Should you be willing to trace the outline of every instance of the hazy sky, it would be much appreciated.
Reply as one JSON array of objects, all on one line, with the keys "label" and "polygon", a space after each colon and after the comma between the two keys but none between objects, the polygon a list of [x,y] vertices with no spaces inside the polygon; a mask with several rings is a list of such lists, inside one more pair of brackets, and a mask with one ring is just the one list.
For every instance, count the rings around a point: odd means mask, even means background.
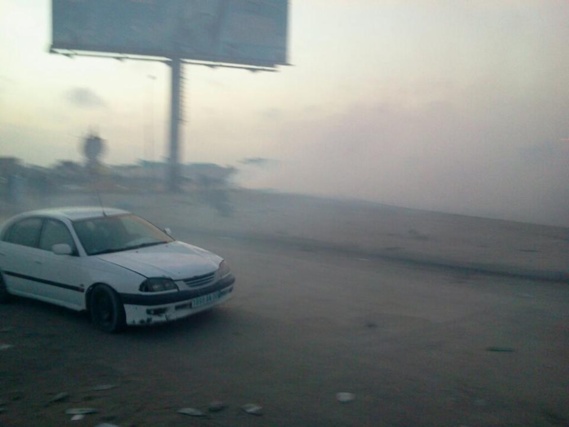
[{"label": "hazy sky", "polygon": [[[186,66],[183,162],[210,162],[242,168],[241,181],[248,186],[365,199],[398,205],[548,223],[569,224],[569,3],[565,0],[294,0],[290,1],[289,60],[294,65],[273,73]],[[0,156],[16,156],[31,164],[52,165],[59,159],[82,160],[78,141],[92,128],[107,140],[108,150],[103,160],[111,164],[130,163],[142,159],[164,159],[167,142],[170,69],[162,63],[78,57],[73,59],[47,53],[51,40],[51,2],[47,0],[0,0]],[[264,158],[267,162],[242,163],[247,158]]]}]

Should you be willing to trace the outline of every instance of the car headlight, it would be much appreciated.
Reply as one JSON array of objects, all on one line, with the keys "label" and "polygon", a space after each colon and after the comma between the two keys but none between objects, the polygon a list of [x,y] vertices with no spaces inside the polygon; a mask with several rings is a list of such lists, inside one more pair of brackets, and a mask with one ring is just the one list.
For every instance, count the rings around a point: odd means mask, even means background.
[{"label": "car headlight", "polygon": [[228,265],[225,261],[222,261],[220,264],[217,272],[217,276],[219,279],[222,278],[231,273],[231,271]]},{"label": "car headlight", "polygon": [[178,290],[178,288],[174,281],[168,278],[149,278],[144,281],[140,286],[139,290],[142,292],[159,292],[173,290]]}]

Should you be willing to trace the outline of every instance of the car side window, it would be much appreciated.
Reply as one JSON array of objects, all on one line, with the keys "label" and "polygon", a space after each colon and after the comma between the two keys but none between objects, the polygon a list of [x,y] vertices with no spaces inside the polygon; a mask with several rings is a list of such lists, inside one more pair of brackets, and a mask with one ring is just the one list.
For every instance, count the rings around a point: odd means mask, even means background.
[{"label": "car side window", "polygon": [[4,236],[4,241],[15,244],[32,247],[37,247],[42,224],[41,218],[26,218],[14,224],[9,228]]},{"label": "car side window", "polygon": [[51,251],[54,244],[68,244],[71,248],[73,253],[75,253],[75,245],[72,237],[67,227],[62,222],[54,220],[46,220],[40,236],[39,248],[45,250]]}]

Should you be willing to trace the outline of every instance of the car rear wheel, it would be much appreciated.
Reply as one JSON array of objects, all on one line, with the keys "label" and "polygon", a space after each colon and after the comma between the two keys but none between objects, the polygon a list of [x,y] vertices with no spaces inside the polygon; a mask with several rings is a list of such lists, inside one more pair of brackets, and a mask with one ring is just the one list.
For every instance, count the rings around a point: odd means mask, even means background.
[{"label": "car rear wheel", "polygon": [[112,333],[119,332],[125,328],[126,324],[124,307],[117,293],[109,287],[105,285],[96,285],[90,293],[89,304],[91,319],[95,326],[105,332]]},{"label": "car rear wheel", "polygon": [[0,303],[4,303],[8,302],[10,296],[7,289],[6,285],[2,277],[1,272],[0,275]]}]

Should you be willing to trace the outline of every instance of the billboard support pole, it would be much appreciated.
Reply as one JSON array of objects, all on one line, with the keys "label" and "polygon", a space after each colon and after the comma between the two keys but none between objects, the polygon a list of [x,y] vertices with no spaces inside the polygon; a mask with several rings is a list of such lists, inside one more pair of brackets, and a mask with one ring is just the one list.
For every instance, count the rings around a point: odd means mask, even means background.
[{"label": "billboard support pole", "polygon": [[170,65],[172,70],[171,91],[170,126],[170,137],[167,180],[167,189],[171,192],[178,192],[180,189],[180,183],[179,164],[180,158],[179,141],[181,118],[181,97],[182,63],[180,58],[171,58]]}]

